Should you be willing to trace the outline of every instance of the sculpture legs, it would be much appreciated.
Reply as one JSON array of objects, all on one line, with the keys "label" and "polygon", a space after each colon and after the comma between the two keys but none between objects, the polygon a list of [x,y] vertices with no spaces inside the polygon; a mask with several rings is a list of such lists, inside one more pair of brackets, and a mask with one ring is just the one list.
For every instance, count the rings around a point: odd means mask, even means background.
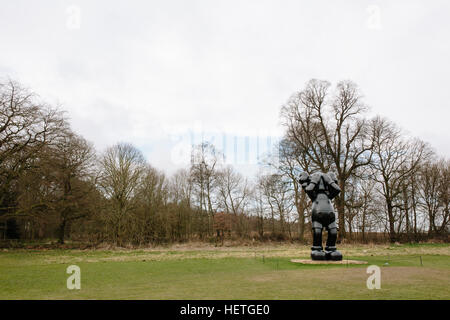
[{"label": "sculpture legs", "polygon": [[313,230],[313,247],[311,247],[311,256],[312,260],[326,260],[326,254],[323,250],[322,241],[322,233],[323,227],[321,223],[317,221],[313,221],[312,225],[313,227],[312,232]]},{"label": "sculpture legs", "polygon": [[336,248],[335,246],[337,238],[337,228],[335,227],[333,228],[328,228],[328,235],[326,243],[326,249],[328,252],[328,248]]},{"label": "sculpture legs", "polygon": [[337,227],[335,221],[328,224],[326,228],[328,233],[326,244],[325,251],[323,251],[322,240],[322,235],[323,225],[318,221],[312,221],[313,241],[313,245],[311,248],[311,256],[312,260],[330,260],[337,261],[342,260],[342,254],[337,250],[335,245],[337,237]]},{"label": "sculpture legs", "polygon": [[325,253],[326,251],[327,260],[339,261],[342,260],[342,255],[337,249],[335,245],[336,244],[337,234],[337,228],[335,222],[333,222],[333,223],[329,225],[327,229],[328,231],[328,236],[326,244]]}]

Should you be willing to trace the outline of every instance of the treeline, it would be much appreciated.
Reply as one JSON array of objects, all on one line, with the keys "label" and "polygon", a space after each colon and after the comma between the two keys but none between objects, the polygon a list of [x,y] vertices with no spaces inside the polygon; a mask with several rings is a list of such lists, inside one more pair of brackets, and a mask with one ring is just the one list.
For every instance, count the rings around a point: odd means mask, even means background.
[{"label": "treeline", "polygon": [[220,241],[227,239],[250,239],[303,240],[309,236],[310,205],[297,180],[300,172],[335,171],[342,191],[335,201],[339,223],[339,240],[354,239],[369,241],[378,235],[386,235],[390,241],[417,241],[432,237],[448,240],[449,222],[449,160],[438,158],[429,145],[418,139],[408,137],[393,123],[382,117],[367,118],[367,111],[356,85],[350,82],[341,82],[334,88],[326,81],[311,80],[304,89],[294,94],[281,109],[280,117],[286,131],[273,156],[267,157],[256,177],[247,178],[225,163],[223,154],[207,141],[193,146],[190,166],[168,176],[150,165],[139,150],[131,144],[121,143],[111,146],[100,154],[84,138],[72,131],[62,112],[42,102],[32,93],[13,80],[0,83],[0,239],[32,239],[55,238],[61,243],[68,239],[98,244],[106,242],[118,245],[141,245],[191,240]]}]

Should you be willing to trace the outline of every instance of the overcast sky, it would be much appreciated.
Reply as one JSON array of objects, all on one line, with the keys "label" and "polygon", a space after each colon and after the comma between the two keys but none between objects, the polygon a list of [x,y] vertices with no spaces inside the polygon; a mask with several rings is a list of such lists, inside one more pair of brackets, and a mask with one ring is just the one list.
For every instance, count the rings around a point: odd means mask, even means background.
[{"label": "overcast sky", "polygon": [[[52,104],[59,104],[67,111],[74,129],[101,150],[119,141],[131,142],[141,149],[151,164],[170,173],[184,163],[181,159],[186,152],[186,146],[203,138],[234,151],[257,147],[260,152],[282,134],[279,119],[280,106],[312,77],[334,83],[348,78],[358,84],[372,113],[388,117],[410,133],[431,143],[441,155],[450,156],[449,136],[450,66],[450,1],[266,1],[262,0],[144,1],[21,1],[0,0],[0,77],[18,80]],[[229,156],[242,168],[254,169],[257,165],[244,152],[238,151],[239,157]]]}]

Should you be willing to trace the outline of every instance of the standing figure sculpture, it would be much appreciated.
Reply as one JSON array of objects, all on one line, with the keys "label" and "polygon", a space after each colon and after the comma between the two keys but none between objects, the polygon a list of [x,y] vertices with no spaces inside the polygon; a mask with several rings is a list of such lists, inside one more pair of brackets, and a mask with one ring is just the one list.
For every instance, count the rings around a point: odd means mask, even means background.
[{"label": "standing figure sculpture", "polygon": [[[311,254],[312,260],[332,260],[337,261],[342,260],[342,254],[336,249],[337,229],[335,214],[331,201],[334,198],[341,192],[336,176],[332,173],[327,174],[319,172],[315,173],[310,176],[304,171],[299,177],[299,181],[302,187],[312,202],[312,221],[313,243]],[[328,231],[328,235],[324,252],[322,242],[322,232],[325,227]]]}]

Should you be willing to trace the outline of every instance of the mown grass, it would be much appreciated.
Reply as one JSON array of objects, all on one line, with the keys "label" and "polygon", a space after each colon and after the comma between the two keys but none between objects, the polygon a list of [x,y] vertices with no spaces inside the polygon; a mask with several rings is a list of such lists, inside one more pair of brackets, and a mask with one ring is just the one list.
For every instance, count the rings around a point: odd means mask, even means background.
[{"label": "mown grass", "polygon": [[[309,247],[291,246],[241,247],[233,248],[167,248],[131,250],[17,250],[0,252],[0,299],[7,299],[450,299],[450,245],[423,245],[415,246],[405,245],[385,246],[343,246],[342,250],[346,258],[364,260],[381,267],[381,290],[368,290],[366,286],[367,274],[367,265],[302,265],[289,262],[291,258],[306,258],[309,253]],[[67,276],[66,269],[71,263],[81,267],[81,290],[68,290],[66,286]]]}]

